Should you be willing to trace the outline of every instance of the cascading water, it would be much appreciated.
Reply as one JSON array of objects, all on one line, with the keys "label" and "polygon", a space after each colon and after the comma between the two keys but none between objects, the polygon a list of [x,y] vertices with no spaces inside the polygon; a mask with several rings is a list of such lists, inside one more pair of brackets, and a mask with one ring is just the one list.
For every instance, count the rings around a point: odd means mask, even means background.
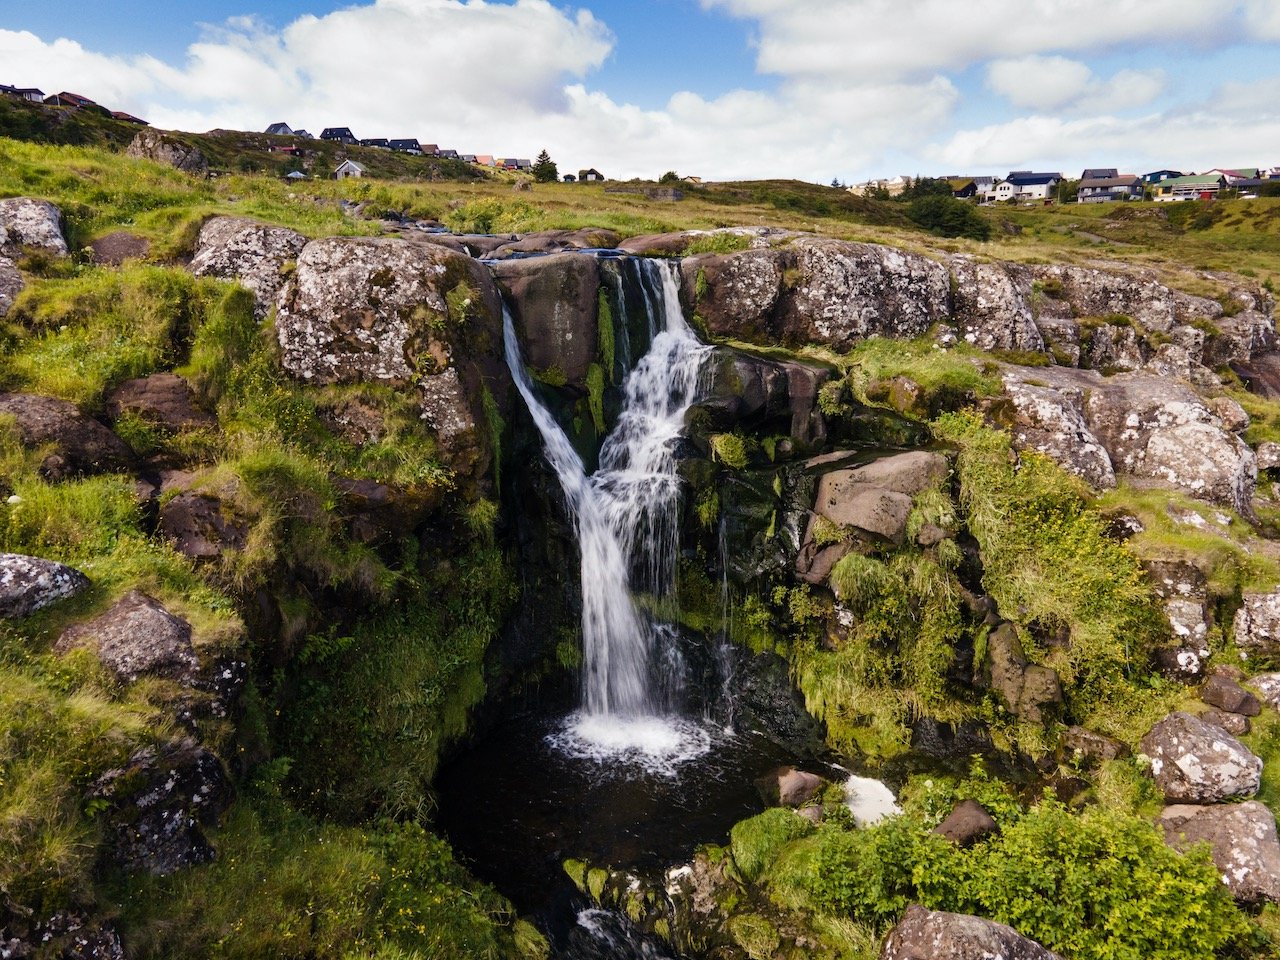
[{"label": "cascading water", "polygon": [[682,675],[671,628],[639,607],[633,589],[656,599],[659,606],[674,599],[679,529],[679,484],[674,453],[686,412],[697,398],[700,367],[710,348],[698,341],[682,315],[674,266],[653,261],[638,261],[652,338],[650,347],[624,381],[624,403],[616,425],[601,447],[598,470],[590,477],[565,433],[537,397],[521,357],[510,315],[504,312],[504,345],[507,364],[542,438],[545,454],[562,486],[578,534],[582,576],[583,708],[566,725],[559,745],[568,752],[599,757],[621,757],[670,764],[705,751],[709,737],[697,726],[674,715]]}]

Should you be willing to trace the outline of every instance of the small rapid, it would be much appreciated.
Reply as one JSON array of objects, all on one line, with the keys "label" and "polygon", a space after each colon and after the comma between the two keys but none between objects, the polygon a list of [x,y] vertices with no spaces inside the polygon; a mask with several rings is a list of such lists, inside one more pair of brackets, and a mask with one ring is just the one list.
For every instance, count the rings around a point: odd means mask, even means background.
[{"label": "small rapid", "polygon": [[678,716],[684,670],[671,626],[637,604],[635,593],[642,590],[660,608],[674,603],[679,531],[680,484],[675,453],[687,411],[697,398],[700,370],[710,348],[695,337],[680,309],[676,267],[665,262],[639,261],[652,344],[623,381],[624,402],[615,426],[603,442],[597,471],[589,476],[565,432],[537,396],[522,357],[510,313],[504,310],[504,346],[506,362],[543,442],[543,450],[562,487],[578,539],[581,557],[583,678],[581,707],[550,740],[564,752],[590,760],[626,760],[654,772],[706,752],[710,739],[697,725]]}]

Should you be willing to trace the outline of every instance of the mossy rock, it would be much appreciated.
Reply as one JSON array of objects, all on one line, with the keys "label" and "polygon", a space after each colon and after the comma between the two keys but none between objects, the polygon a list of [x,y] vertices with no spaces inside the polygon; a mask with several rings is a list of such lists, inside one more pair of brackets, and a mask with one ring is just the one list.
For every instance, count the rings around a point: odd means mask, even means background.
[{"label": "mossy rock", "polygon": [[609,872],[602,868],[590,868],[585,877],[586,891],[596,902],[600,902],[609,878]]},{"label": "mossy rock", "polygon": [[575,859],[566,859],[563,863],[562,867],[564,871],[575,885],[579,891],[585,894],[587,892],[586,883],[587,866],[585,862]]}]

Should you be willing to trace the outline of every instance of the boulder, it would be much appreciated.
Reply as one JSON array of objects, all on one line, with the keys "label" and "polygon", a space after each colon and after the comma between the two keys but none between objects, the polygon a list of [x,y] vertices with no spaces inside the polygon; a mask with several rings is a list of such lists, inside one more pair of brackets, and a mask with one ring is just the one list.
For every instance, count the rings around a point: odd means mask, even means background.
[{"label": "boulder", "polygon": [[1280,710],[1280,672],[1260,674],[1249,679],[1248,682],[1258,693],[1263,702],[1274,709]]},{"label": "boulder", "polygon": [[216,559],[228,551],[238,551],[244,548],[251,527],[248,521],[232,512],[220,498],[191,490],[184,490],[163,503],[160,508],[159,531],[174,542],[175,548],[186,556],[196,560]]},{"label": "boulder", "polygon": [[723,255],[699,255],[682,261],[684,296],[712,333],[746,339],[778,339],[781,335],[777,314],[784,292],[784,272],[787,268],[788,254],[783,251],[761,249]]},{"label": "boulder", "polygon": [[1149,331],[1169,332],[1175,325],[1188,323],[1194,320],[1212,320],[1222,314],[1222,306],[1215,301],[1173,290],[1158,281],[1150,271],[1105,269],[1068,265],[1030,267],[1031,274],[1045,285],[1053,285],[1059,292],[1057,296],[1079,317],[1104,317],[1114,314],[1127,316]]},{"label": "boulder", "polygon": [[189,682],[200,666],[192,645],[192,628],[188,622],[172,614],[158,601],[141,591],[132,590],[97,618],[73,625],[64,631],[54,646],[55,652],[61,654],[83,647],[92,649],[100,660],[124,682],[131,682],[146,675]]},{"label": "boulder", "polygon": [[1043,352],[1046,348],[1044,338],[1036,325],[1031,306],[1032,282],[1027,268],[1015,264],[978,262],[968,257],[958,256],[952,259],[951,267],[954,280],[954,318],[960,337],[966,342],[983,350],[1009,350]]},{"label": "boulder", "polygon": [[1249,717],[1258,716],[1261,711],[1261,706],[1257,698],[1234,680],[1215,674],[1209,678],[1200,689],[1200,698],[1203,702],[1227,712]]},{"label": "boulder", "polygon": [[905,538],[907,522],[912,506],[912,498],[906,495],[848,479],[848,471],[836,471],[825,475],[820,479],[814,509],[816,513],[837,524],[852,527],[895,544],[901,544]]},{"label": "boulder", "polygon": [[1280,657],[1280,590],[1262,594],[1245,594],[1234,616],[1232,629],[1235,645],[1244,659],[1274,660]]},{"label": "boulder", "polygon": [[125,766],[103,774],[89,788],[85,799],[106,801],[109,805],[104,817],[111,859],[120,867],[163,876],[189,866],[210,862],[216,855],[201,827],[213,825],[232,800],[232,787],[217,756],[191,739],[136,750]]},{"label": "boulder", "polygon": [[1104,372],[1133,371],[1143,367],[1146,357],[1145,345],[1138,332],[1132,326],[1108,324],[1103,324],[1089,330],[1082,348],[1081,365]]},{"label": "boulder", "polygon": [[153,129],[145,129],[137,134],[125,150],[127,156],[151,161],[173,167],[179,171],[200,177],[206,176],[210,166],[202,151],[178,138]]},{"label": "boulder", "polygon": [[0,318],[4,317],[10,310],[25,285],[22,275],[13,261],[7,257],[0,256]]},{"label": "boulder", "polygon": [[913,497],[926,490],[939,486],[949,475],[949,465],[945,456],[925,451],[913,451],[879,458],[865,465],[841,473],[847,473],[849,481],[867,484],[897,493]]},{"label": "boulder", "polygon": [[827,437],[826,421],[817,405],[818,390],[833,376],[829,369],[795,361],[779,361],[758,357],[727,347],[716,347],[702,369],[703,382],[697,407],[710,413],[710,428],[721,432],[743,427],[758,432],[784,433],[802,444],[820,443]]},{"label": "boulder", "polygon": [[540,257],[502,261],[493,266],[493,274],[506,289],[517,331],[521,336],[524,361],[536,370],[558,369],[570,383],[584,387],[589,366],[598,361],[599,347],[597,308],[600,285],[600,268],[594,257],[569,252]]},{"label": "boulder", "polygon": [[1229,364],[1230,369],[1243,381],[1249,391],[1267,399],[1280,399],[1280,353],[1265,353],[1246,361],[1236,361]]},{"label": "boulder", "polygon": [[0,393],[0,414],[14,417],[22,443],[31,448],[50,445],[52,449],[41,464],[40,472],[46,479],[55,481],[86,474],[128,471],[133,464],[134,454],[127,444],[100,423],[81,413],[75,405],[67,401],[50,397],[17,393]]},{"label": "boulder", "polygon": [[614,249],[618,243],[619,235],[610,230],[598,228],[581,228],[576,230],[556,230],[531,233],[499,245],[487,253],[487,259],[505,259],[515,256],[535,254],[552,254],[567,251],[591,249]]},{"label": "boulder", "polygon": [[1246,363],[1256,357],[1274,352],[1278,343],[1270,310],[1248,309],[1232,317],[1220,316],[1213,320],[1214,332],[1206,339],[1203,361],[1208,366],[1215,367],[1237,363]]},{"label": "boulder", "polygon": [[798,770],[792,766],[778,767],[756,780],[756,786],[766,803],[779,806],[799,807],[810,801],[822,790],[824,783],[822,778],[814,774]]},{"label": "boulder", "polygon": [[879,953],[880,960],[1062,960],[1059,956],[1007,926],[973,916],[928,910],[920,905],[912,905],[907,908],[902,919],[889,933]]},{"label": "boulder", "polygon": [[1004,702],[1008,710],[1016,716],[1035,723],[1043,722],[1051,710],[1063,703],[1060,680],[1056,672],[1050,668],[1030,663],[1025,656],[1015,624],[1005,621],[988,634],[985,676],[988,685]]},{"label": "boulder", "polygon": [[109,395],[106,402],[106,411],[113,421],[128,413],[136,415],[149,422],[172,432],[216,426],[217,418],[195,406],[193,394],[186,380],[172,373],[159,373],[124,382]]},{"label": "boulder", "polygon": [[53,561],[11,553],[0,553],[0,618],[7,619],[22,617],[81,592],[89,586],[90,580],[78,570]]},{"label": "boulder", "polygon": [[1259,788],[1262,761],[1236,739],[1225,731],[1187,713],[1175,712],[1156,724],[1141,742],[1141,751],[1151,760],[1151,772],[1167,801],[1175,803],[1212,804],[1254,795]]},{"label": "boulder", "polygon": [[265,316],[286,279],[287,266],[296,260],[307,241],[303,235],[287,228],[272,226],[247,218],[222,216],[210,219],[201,228],[190,267],[195,276],[209,276],[238,281],[254,294],[256,314],[261,318]]},{"label": "boulder", "polygon": [[1018,450],[1030,450],[1046,455],[1096,489],[1110,489],[1116,485],[1116,478],[1109,454],[1084,420],[1084,388],[1064,383],[1050,385],[1039,379],[1034,371],[1015,368],[1003,374],[1003,383],[1014,410],[1013,441]]},{"label": "boulder", "polygon": [[706,235],[701,231],[685,231],[669,233],[642,235],[627,238],[616,244],[617,250],[641,256],[677,256],[682,254],[691,241],[699,236]]},{"label": "boulder", "polygon": [[4,960],[26,960],[37,957],[61,960],[127,960],[121,939],[114,925],[109,921],[68,910],[60,910],[47,917],[29,916],[0,906],[0,957]]},{"label": "boulder", "polygon": [[1280,444],[1273,441],[1263,441],[1257,446],[1256,451],[1258,470],[1273,470],[1280,467]]},{"label": "boulder", "polygon": [[1257,904],[1265,901],[1280,902],[1280,843],[1274,817],[1265,805],[1255,800],[1243,803],[1205,806],[1191,805],[1168,806],[1161,814],[1160,822],[1167,844],[1183,852],[1201,843],[1207,843],[1214,863],[1235,899],[1243,904]]},{"label": "boulder", "polygon": [[145,237],[126,231],[114,231],[91,241],[92,258],[95,265],[118,266],[129,260],[145,258],[150,253],[151,241]]},{"label": "boulder", "polygon": [[1215,707],[1202,712],[1199,717],[1207,723],[1221,728],[1231,735],[1238,737],[1246,735],[1250,732],[1251,726],[1250,719],[1246,715],[1224,711]]},{"label": "boulder", "polygon": [[68,247],[64,237],[61,211],[53,204],[44,200],[22,197],[0,200],[0,254],[14,256],[26,249],[34,249],[57,255],[67,255]]},{"label": "boulder", "polygon": [[978,801],[971,799],[967,799],[958,803],[951,812],[933,831],[961,847],[967,847],[997,832],[999,828],[996,822]]},{"label": "boulder", "polygon": [[1062,745],[1078,758],[1086,759],[1095,762],[1115,760],[1128,755],[1129,751],[1126,745],[1114,739],[1079,726],[1071,726],[1062,736]]}]

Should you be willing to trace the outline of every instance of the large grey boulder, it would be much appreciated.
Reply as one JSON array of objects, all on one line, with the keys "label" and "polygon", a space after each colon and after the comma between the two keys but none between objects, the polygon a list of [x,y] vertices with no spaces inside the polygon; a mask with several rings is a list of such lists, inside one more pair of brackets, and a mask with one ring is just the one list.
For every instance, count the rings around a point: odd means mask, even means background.
[{"label": "large grey boulder", "polygon": [[0,393],[0,415],[13,416],[22,442],[29,447],[43,447],[47,445],[51,448],[41,465],[40,472],[47,479],[56,481],[79,475],[130,470],[135,458],[132,449],[102,424],[80,412],[74,404],[57,398],[21,393]]},{"label": "large grey boulder", "polygon": [[1113,313],[1130,317],[1148,331],[1168,332],[1174,326],[1198,319],[1213,320],[1224,311],[1216,301],[1175,291],[1159,282],[1151,272],[1123,269],[1110,263],[1106,269],[1066,265],[1032,267],[1031,271],[1042,284],[1053,283],[1060,292],[1059,296],[1078,317],[1104,317]]},{"label": "large grey boulder", "polygon": [[160,602],[140,591],[135,590],[128,593],[109,609],[97,617],[66,629],[53,647],[60,655],[81,647],[92,649],[99,659],[125,683],[146,675],[189,682],[200,667],[192,643],[192,628],[188,622],[170,613]]},{"label": "large grey boulder", "polygon": [[1200,843],[1207,843],[1214,863],[1220,871],[1223,881],[1237,900],[1246,904],[1256,904],[1263,901],[1280,902],[1280,845],[1274,816],[1262,802],[1250,801],[1244,803],[1206,806],[1190,805],[1175,805],[1165,808],[1160,817],[1160,825],[1170,846],[1183,852]]},{"label": "large grey boulder", "polygon": [[0,618],[9,619],[23,617],[59,601],[78,594],[89,586],[90,580],[78,570],[49,560],[11,553],[0,553]]},{"label": "large grey boulder", "polygon": [[1009,263],[985,263],[958,256],[952,260],[951,267],[955,281],[953,310],[959,335],[965,342],[984,350],[1013,350],[1043,352],[1046,348],[1043,336],[1036,324],[1031,305],[1032,282],[1027,268]]},{"label": "large grey boulder", "polygon": [[1245,594],[1234,616],[1232,630],[1235,644],[1243,658],[1257,660],[1273,660],[1280,657],[1280,590],[1267,593]]},{"label": "large grey boulder", "polygon": [[48,201],[22,197],[0,200],[0,254],[14,255],[25,249],[35,249],[58,255],[68,254],[68,247],[63,234],[62,215],[58,207]]},{"label": "large grey boulder", "polygon": [[213,825],[230,804],[234,792],[218,757],[190,739],[155,747],[145,747],[135,752],[124,767],[109,771],[96,779],[87,792],[87,799],[107,801],[108,810],[104,815],[111,858],[119,867],[164,876],[189,866],[207,863],[215,858],[215,852],[201,828]]},{"label": "large grey boulder", "polygon": [[928,910],[917,904],[908,907],[899,923],[890,931],[880,951],[880,960],[1062,960],[1058,955],[1020,934],[1011,927],[973,916]]},{"label": "large grey boulder", "polygon": [[598,359],[599,345],[597,308],[600,285],[600,268],[594,257],[571,253],[559,253],[546,256],[502,261],[493,266],[494,275],[507,290],[517,331],[521,336],[524,360],[536,370],[558,369],[568,382],[581,386],[585,384],[589,366]]},{"label": "large grey boulder", "polygon": [[254,294],[256,311],[259,317],[265,316],[286,278],[286,266],[295,260],[307,242],[303,235],[287,228],[272,226],[247,218],[223,216],[210,219],[201,228],[190,267],[195,276],[208,276],[238,281]]},{"label": "large grey boulder", "polygon": [[187,143],[181,139],[153,129],[147,129],[138,133],[125,150],[127,156],[151,161],[173,167],[179,171],[200,177],[207,175],[209,168],[208,160],[198,148]]},{"label": "large grey boulder", "polygon": [[12,260],[7,257],[0,255],[0,317],[4,317],[10,310],[25,285],[22,275]]},{"label": "large grey boulder", "polygon": [[1253,796],[1259,789],[1262,761],[1233,736],[1222,729],[1184,712],[1175,712],[1156,724],[1141,742],[1141,752],[1150,759],[1152,773],[1166,800],[1172,803],[1213,804],[1236,798]]},{"label": "large grey boulder", "polygon": [[1084,415],[1085,389],[1070,384],[1050,385],[1028,371],[1019,368],[1003,374],[1003,384],[1014,409],[1013,438],[1017,448],[1044,454],[1097,489],[1109,489],[1116,485],[1115,473],[1108,452],[1090,430]]}]

